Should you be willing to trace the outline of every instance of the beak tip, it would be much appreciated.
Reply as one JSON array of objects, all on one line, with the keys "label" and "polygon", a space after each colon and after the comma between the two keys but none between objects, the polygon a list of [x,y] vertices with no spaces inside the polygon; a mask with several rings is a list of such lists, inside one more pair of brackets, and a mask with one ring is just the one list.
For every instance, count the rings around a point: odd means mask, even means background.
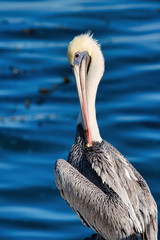
[{"label": "beak tip", "polygon": [[91,143],[87,143],[87,145],[86,145],[88,148],[92,147],[92,141]]}]

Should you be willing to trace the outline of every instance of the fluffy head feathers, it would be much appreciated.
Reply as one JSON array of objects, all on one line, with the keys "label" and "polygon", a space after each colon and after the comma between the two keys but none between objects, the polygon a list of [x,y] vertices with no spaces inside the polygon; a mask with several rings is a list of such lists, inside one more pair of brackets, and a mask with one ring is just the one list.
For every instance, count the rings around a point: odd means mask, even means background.
[{"label": "fluffy head feathers", "polygon": [[98,48],[98,50],[100,50],[100,46],[97,41],[98,40],[93,39],[93,35],[90,34],[90,33],[86,33],[75,37],[70,43],[68,49],[68,58],[71,65],[73,65],[74,61],[74,54],[77,52],[82,52],[87,51],[91,58],[92,60],[95,56],[95,52],[94,50]]}]

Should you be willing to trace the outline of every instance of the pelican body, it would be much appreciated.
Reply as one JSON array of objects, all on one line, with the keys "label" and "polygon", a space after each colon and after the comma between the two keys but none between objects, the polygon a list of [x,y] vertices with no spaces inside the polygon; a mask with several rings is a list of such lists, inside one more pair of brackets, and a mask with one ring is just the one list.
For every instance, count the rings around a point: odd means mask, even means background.
[{"label": "pelican body", "polygon": [[73,70],[76,82],[80,104],[80,110],[77,127],[75,140],[68,157],[68,162],[62,159],[58,159],[55,164],[54,173],[57,187],[58,187],[62,196],[87,227],[91,227],[94,231],[98,233],[97,239],[115,240],[157,240],[157,206],[147,184],[143,178],[123,155],[115,148],[110,144],[102,139],[100,135],[96,119],[95,104],[96,94],[98,85],[104,73],[104,60],[100,46],[96,40],[88,33],[75,37],[68,47],[68,58]]}]

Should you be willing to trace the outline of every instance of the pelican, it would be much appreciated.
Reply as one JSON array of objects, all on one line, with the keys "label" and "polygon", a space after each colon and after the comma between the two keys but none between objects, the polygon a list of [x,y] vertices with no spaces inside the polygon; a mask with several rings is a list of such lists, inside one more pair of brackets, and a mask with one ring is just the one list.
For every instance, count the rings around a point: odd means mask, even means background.
[{"label": "pelican", "polygon": [[68,161],[59,158],[55,163],[54,172],[56,184],[62,196],[67,202],[73,210],[80,218],[83,224],[93,229],[97,234],[97,239],[116,240],[120,240],[124,239],[131,240],[157,240],[157,234],[158,230],[157,223],[157,206],[146,182],[138,172],[122,154],[114,147],[109,143],[105,141],[101,138],[96,118],[95,103],[97,88],[104,72],[104,59],[100,46],[90,33],[86,33],[75,37],[70,43],[68,49],[68,58],[74,74],[78,92],[80,105],[80,112],[79,114],[75,140],[68,157]]}]

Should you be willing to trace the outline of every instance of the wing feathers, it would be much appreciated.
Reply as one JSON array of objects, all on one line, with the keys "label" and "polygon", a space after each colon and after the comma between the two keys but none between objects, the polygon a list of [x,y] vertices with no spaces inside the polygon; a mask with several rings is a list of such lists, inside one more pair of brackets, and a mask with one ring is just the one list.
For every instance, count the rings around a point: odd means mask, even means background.
[{"label": "wing feathers", "polygon": [[84,222],[100,234],[106,239],[111,240],[115,240],[124,239],[131,235],[135,235],[135,229],[139,230],[139,226],[137,222],[136,218],[131,218],[131,214],[126,206],[123,202],[113,190],[107,195],[102,191],[95,185],[86,178],[78,171],[74,168],[67,162],[62,159],[56,161],[54,173],[57,186],[62,194],[63,197],[80,217]]},{"label": "wing feathers", "polygon": [[[131,215],[131,218],[136,220],[139,224],[137,230],[139,232],[146,232],[146,240],[157,240],[157,207],[155,202],[151,194],[148,186],[145,181],[141,176],[120,152],[107,142],[104,141],[101,145],[97,147],[97,152],[94,148],[94,154],[88,151],[86,156],[86,160],[90,162],[92,168],[102,180],[102,185],[107,184],[117,193],[129,210]],[[98,152],[98,149],[101,149],[101,152]]]}]

